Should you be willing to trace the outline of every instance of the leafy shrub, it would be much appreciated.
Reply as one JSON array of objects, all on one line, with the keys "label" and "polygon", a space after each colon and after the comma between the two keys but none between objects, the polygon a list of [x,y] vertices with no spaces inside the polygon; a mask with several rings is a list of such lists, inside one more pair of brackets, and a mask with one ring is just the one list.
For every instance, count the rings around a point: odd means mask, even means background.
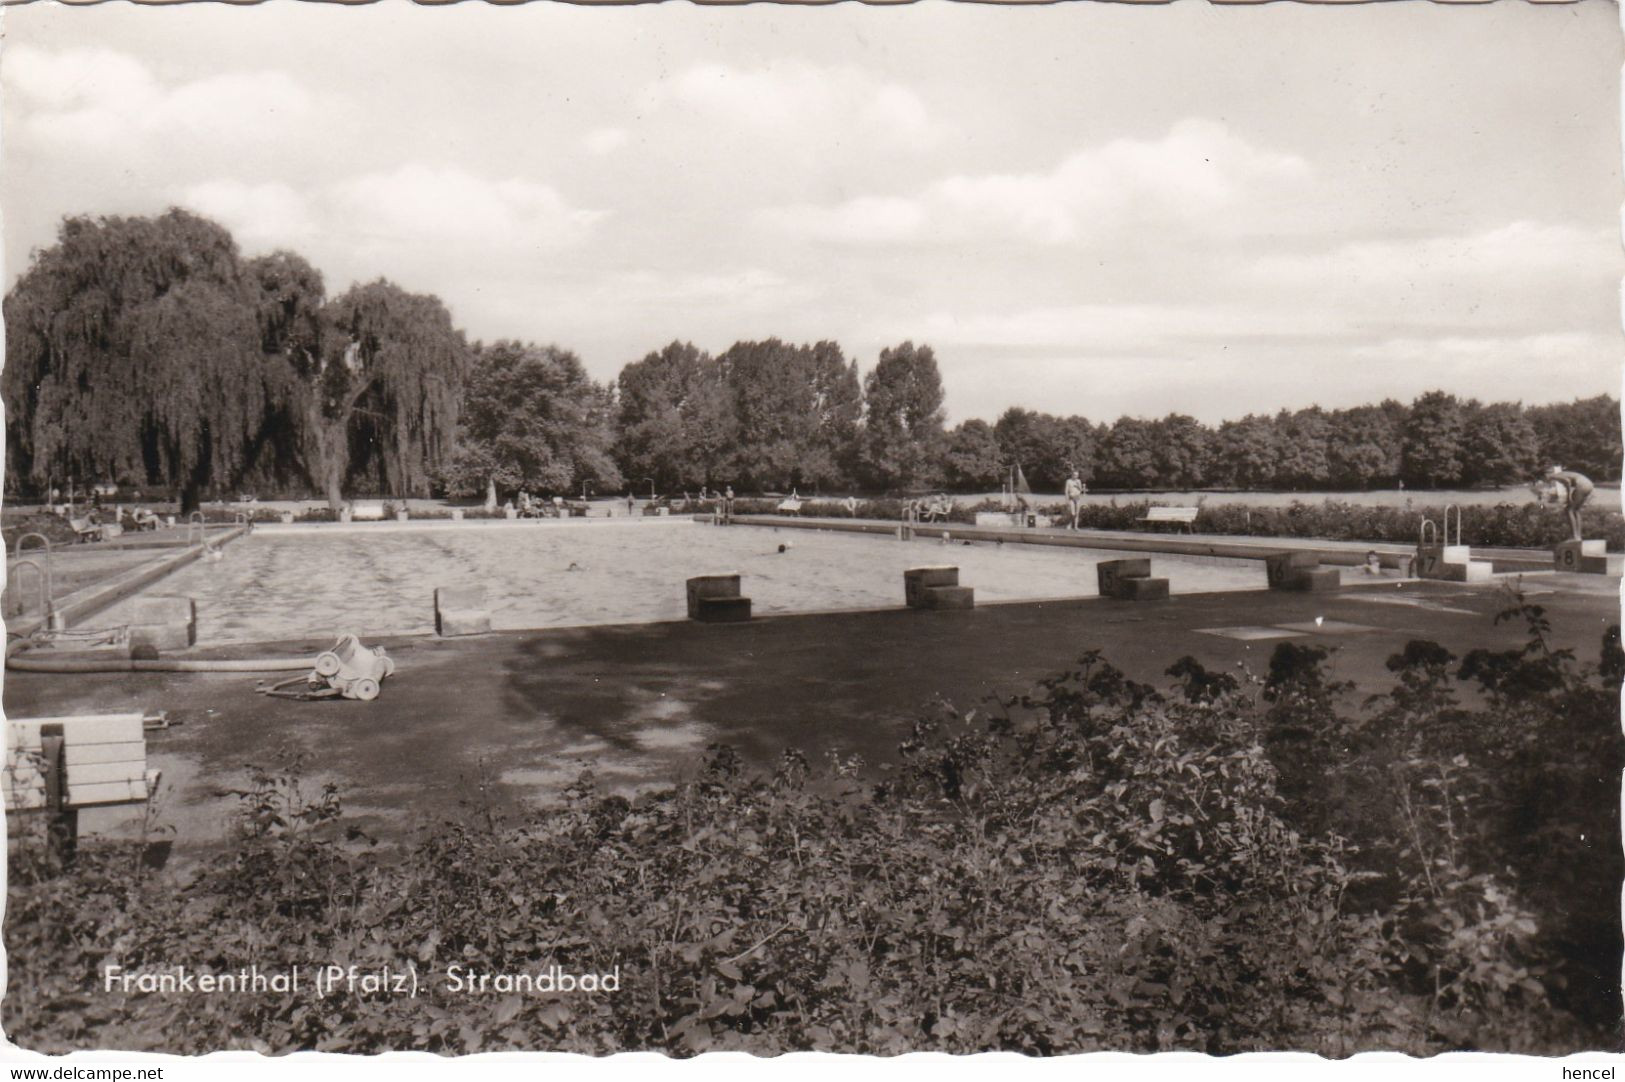
[{"label": "leafy shrub", "polygon": [[[1596,670],[1548,645],[1543,612],[1515,596],[1507,613],[1530,627],[1524,648],[1454,657],[1434,643],[1412,642],[1390,660],[1396,686],[1354,707],[1324,648],[1282,645],[1264,676],[1209,671],[1191,657],[1174,662],[1167,692],[1128,679],[1096,653],[982,716],[939,705],[914,721],[893,762],[870,769],[848,758],[815,765],[791,750],[771,773],[748,769],[730,748],[715,745],[687,782],[631,800],[603,793],[584,775],[561,803],[508,824],[483,807],[388,850],[345,825],[337,791],[306,794],[297,762],[248,773],[235,843],[184,880],[142,873],[127,848],[89,846],[69,872],[16,861],[6,922],[12,977],[3,1020],[14,1041],[43,1050],[106,1047],[474,1051],[532,1047],[594,1053],[629,1049],[896,1052],[916,1048],[1029,1052],[1301,1049],[1337,1057],[1376,1047],[1425,1054],[1459,1048],[1549,1053],[1609,1045],[1618,1013],[1618,676],[1625,666],[1614,631]],[[421,972],[420,996],[120,997],[90,986],[104,964],[277,968],[326,961]],[[621,971],[617,994],[454,996],[433,975],[451,962],[486,971]]]}]

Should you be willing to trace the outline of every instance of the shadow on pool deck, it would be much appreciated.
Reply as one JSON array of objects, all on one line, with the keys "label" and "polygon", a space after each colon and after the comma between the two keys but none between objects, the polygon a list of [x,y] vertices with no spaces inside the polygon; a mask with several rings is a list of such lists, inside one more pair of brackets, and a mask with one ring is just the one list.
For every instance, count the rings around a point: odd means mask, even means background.
[{"label": "shadow on pool deck", "polygon": [[[503,633],[456,640],[382,639],[400,667],[377,702],[293,702],[257,696],[252,675],[111,674],[77,677],[8,672],[3,697],[8,715],[37,716],[77,711],[166,710],[182,725],[150,736],[151,762],[167,771],[171,787],[162,808],[182,847],[220,839],[233,801],[219,790],[242,784],[245,763],[270,765],[285,742],[309,752],[311,787],[332,779],[366,830],[397,838],[416,820],[456,814],[460,804],[488,799],[498,808],[554,796],[587,768],[609,789],[626,791],[679,778],[709,743],[726,741],[757,765],[770,765],[788,745],[815,756],[834,750],[884,762],[924,705],[941,695],[963,710],[1023,689],[1097,648],[1134,678],[1166,687],[1166,667],[1188,653],[1208,665],[1263,670],[1286,624],[1302,624],[1295,638],[1337,647],[1335,670],[1365,694],[1392,686],[1383,662],[1411,637],[1437,640],[1456,652],[1521,643],[1523,628],[1491,621],[1506,600],[1499,587],[1407,582],[1320,595],[1256,592],[1196,595],[1142,604],[1097,599],[990,606],[967,612],[888,611],[779,617],[735,625],[672,623]],[[1525,587],[1550,612],[1556,645],[1573,647],[1582,661],[1595,661],[1605,627],[1618,621],[1618,580],[1548,574],[1525,576]],[[212,652],[220,657],[310,652],[327,644],[310,642]]]}]

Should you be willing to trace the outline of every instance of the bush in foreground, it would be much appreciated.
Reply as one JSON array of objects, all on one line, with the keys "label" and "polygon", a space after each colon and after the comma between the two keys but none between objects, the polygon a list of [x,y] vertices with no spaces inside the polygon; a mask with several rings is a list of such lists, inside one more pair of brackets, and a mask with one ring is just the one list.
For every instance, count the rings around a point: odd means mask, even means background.
[{"label": "bush in foreground", "polygon": [[[182,883],[144,871],[130,848],[94,848],[60,874],[24,850],[16,854],[6,924],[10,969],[5,1029],[22,1046],[54,1051],[84,1047],[478,1051],[488,1049],[905,1052],[1300,1049],[1337,1057],[1376,1048],[1424,1054],[1463,1048],[1549,1053],[1610,1045],[1619,1014],[1617,691],[1625,660],[1613,631],[1598,669],[1548,646],[1543,612],[1518,598],[1508,611],[1531,631],[1523,649],[1455,658],[1433,643],[1413,642],[1391,660],[1396,686],[1352,710],[1322,648],[1282,645],[1258,680],[1178,660],[1168,692],[1135,683],[1094,654],[985,716],[940,706],[914,722],[894,761],[873,772],[839,759],[816,768],[792,750],[771,773],[750,770],[722,746],[686,784],[628,801],[580,780],[562,804],[508,825],[479,810],[386,854],[346,830],[335,791],[305,797],[296,771],[250,773],[237,844]],[[418,970],[420,996],[121,996],[100,991],[102,966],[272,969],[328,963]],[[439,979],[448,964],[486,972],[620,972],[618,993],[453,995]]]}]

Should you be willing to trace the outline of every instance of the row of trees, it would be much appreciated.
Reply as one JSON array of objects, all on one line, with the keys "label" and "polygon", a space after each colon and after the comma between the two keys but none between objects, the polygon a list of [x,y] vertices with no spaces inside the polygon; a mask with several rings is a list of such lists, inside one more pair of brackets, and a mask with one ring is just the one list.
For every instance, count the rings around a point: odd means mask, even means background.
[{"label": "row of trees", "polygon": [[1560,463],[1606,480],[1619,478],[1621,450],[1619,402],[1609,396],[1530,408],[1514,403],[1481,403],[1431,391],[1408,405],[1392,401],[1340,410],[1309,409],[1243,417],[1212,428],[1180,413],[1157,419],[1123,417],[1110,425],[1011,408],[993,424],[969,419],[947,433],[941,464],[945,483],[964,490],[996,485],[1011,461],[1021,462],[1031,482],[1042,489],[1059,489],[1071,468],[1100,487],[1130,489],[1230,488],[1298,491],[1324,489],[1350,490],[1405,485],[1422,488],[1507,484],[1531,477],[1543,464]]},{"label": "row of trees", "polygon": [[941,377],[931,347],[908,342],[882,351],[875,368],[864,377],[834,342],[800,345],[774,340],[738,343],[716,357],[677,341],[623,368],[606,411],[615,419],[601,434],[628,483],[651,482],[660,492],[729,482],[748,488],[860,487],[877,490],[943,486],[962,491],[996,490],[1016,463],[1039,490],[1059,490],[1072,470],[1099,487],[1140,490],[1214,487],[1293,490],[1468,486],[1516,483],[1554,461],[1608,480],[1619,478],[1621,451],[1618,401],[1608,396],[1531,408],[1515,403],[1481,403],[1440,392],[1425,393],[1409,405],[1394,401],[1342,410],[1314,408],[1246,417],[1211,427],[1179,413],[1159,419],[1124,417],[1110,424],[1011,407],[993,424],[975,418],[945,429]]},{"label": "row of trees", "polygon": [[613,383],[598,385],[571,351],[519,342],[469,343],[437,297],[410,293],[382,279],[328,298],[319,272],[291,252],[244,260],[227,230],[189,212],[174,210],[156,218],[71,218],[5,298],[8,358],[0,384],[6,407],[9,484],[39,490],[73,477],[175,489],[189,506],[206,490],[313,488],[336,506],[347,491],[423,496],[435,491],[495,498],[499,490],[610,491],[647,484],[663,492],[731,484],[744,489],[832,488],[985,490],[998,487],[1016,463],[1039,490],[1058,490],[1072,469],[1097,487],[1131,489],[1212,487],[1305,489],[1493,484],[1517,481],[1553,460],[1608,480],[1620,476],[1619,406],[1611,396],[1542,407],[1476,402],[1433,391],[1412,402],[1249,416],[1211,428],[1183,415],[1102,423],[1011,407],[993,424],[974,419],[946,428],[940,371],[931,347],[908,342],[884,350],[866,375],[835,342],[740,341],[716,357],[679,341],[626,366]]}]

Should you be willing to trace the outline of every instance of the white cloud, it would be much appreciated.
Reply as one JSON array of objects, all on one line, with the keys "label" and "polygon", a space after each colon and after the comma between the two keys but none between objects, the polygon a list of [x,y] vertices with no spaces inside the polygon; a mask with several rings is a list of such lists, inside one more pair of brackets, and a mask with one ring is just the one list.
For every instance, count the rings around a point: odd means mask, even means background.
[{"label": "white cloud", "polygon": [[1143,303],[1046,307],[1003,312],[962,313],[939,311],[926,315],[912,333],[935,344],[1030,350],[1090,351],[1137,354],[1160,351],[1178,355],[1196,341],[1217,342],[1326,333],[1329,329],[1320,314],[1293,308],[1274,310],[1222,304],[1184,305]]},{"label": "white cloud", "polygon": [[583,140],[584,149],[591,155],[600,156],[610,154],[626,145],[629,140],[629,134],[625,129],[616,127],[600,127],[589,132]]},{"label": "white cloud", "polygon": [[188,186],[179,195],[179,203],[226,226],[247,250],[258,251],[283,247],[295,249],[317,234],[317,225],[306,200],[290,186],[278,182],[250,183],[227,179],[217,179]]},{"label": "white cloud", "polygon": [[693,65],[651,85],[643,94],[643,106],[651,111],[686,114],[708,126],[745,128],[753,137],[774,136],[809,147],[826,148],[837,143],[890,145],[913,151],[932,149],[952,133],[951,126],[934,119],[923,100],[911,88],[855,68],[783,60],[750,68],[717,63]]},{"label": "white cloud", "polygon": [[[711,303],[724,302],[734,305],[743,305],[776,299],[782,301],[792,290],[792,284],[782,275],[756,266],[727,272],[704,272],[689,274],[666,274],[645,270],[633,271],[615,276],[608,285],[611,292],[628,304],[647,304],[652,302],[674,304]],[[805,296],[805,289],[794,287],[793,292],[799,298]]]},{"label": "white cloud", "polygon": [[758,218],[770,227],[806,238],[847,244],[987,241],[1061,246],[1104,238],[1147,240],[1147,231],[1158,228],[1222,235],[1269,227],[1270,214],[1284,194],[1303,190],[1312,173],[1307,161],[1295,155],[1255,147],[1216,122],[1194,119],[1180,122],[1159,140],[1122,139],[1076,152],[1047,172],[947,176],[909,197],[862,196],[831,206],[804,204],[768,209]]},{"label": "white cloud", "polygon": [[409,164],[389,172],[372,173],[339,181],[321,193],[337,230],[363,238],[394,243],[430,242],[453,245],[470,250],[554,247],[572,244],[584,238],[604,212],[573,207],[551,186],[523,179],[489,180],[454,167]]},{"label": "white cloud", "polygon": [[1343,324],[1382,332],[1387,328],[1428,328],[1447,335],[1451,328],[1468,328],[1472,335],[1491,333],[1530,335],[1568,332],[1572,327],[1594,325],[1599,312],[1612,309],[1625,259],[1611,230],[1521,220],[1487,230],[1413,238],[1331,244],[1319,251],[1264,254],[1238,268],[1231,285],[1257,295],[1275,296],[1277,303],[1324,308]]},{"label": "white cloud", "polygon": [[132,153],[165,154],[181,146],[207,145],[215,148],[266,143],[291,132],[308,119],[314,103],[310,94],[289,75],[272,69],[165,82],[137,59],[106,48],[69,48],[56,52],[18,43],[7,47],[3,69],[5,88],[17,96],[22,111],[21,130],[28,137],[60,148],[101,155]]},{"label": "white cloud", "polygon": [[1511,278],[1539,280],[1553,274],[1569,275],[1577,267],[1591,268],[1622,263],[1618,240],[1610,229],[1585,230],[1569,225],[1518,220],[1499,227],[1472,233],[1389,240],[1349,242],[1316,253],[1267,255],[1257,262],[1261,274],[1294,278],[1324,273],[1364,282],[1389,282],[1433,276],[1454,280],[1475,279],[1505,280]]},{"label": "white cloud", "polygon": [[1485,231],[1390,241],[1331,244],[1322,251],[1252,258],[1230,271],[1215,265],[1201,303],[1101,302],[1072,305],[936,308],[903,325],[872,328],[878,338],[912,333],[946,345],[1043,351],[1179,356],[1193,348],[1296,341],[1309,349],[1348,349],[1353,356],[1443,363],[1455,357],[1558,359],[1592,358],[1591,363],[1617,363],[1618,343],[1600,352],[1592,325],[1599,298],[1604,304],[1616,288],[1623,260],[1605,231],[1587,231],[1564,225],[1520,221]]},{"label": "white cloud", "polygon": [[1555,332],[1546,334],[1419,337],[1401,337],[1357,345],[1349,352],[1359,357],[1405,365],[1464,366],[1501,363],[1520,367],[1535,380],[1542,380],[1552,373],[1576,369],[1597,369],[1600,360],[1614,366],[1621,351],[1617,336],[1580,332]]},{"label": "white cloud", "polygon": [[582,241],[604,212],[572,207],[553,187],[520,179],[489,180],[455,168],[410,164],[396,170],[341,179],[319,186],[305,196],[286,184],[217,179],[189,186],[179,193],[179,203],[222,222],[249,248],[296,246],[307,240],[326,246],[338,238],[347,243],[406,248],[434,244],[433,258],[566,246]]}]

